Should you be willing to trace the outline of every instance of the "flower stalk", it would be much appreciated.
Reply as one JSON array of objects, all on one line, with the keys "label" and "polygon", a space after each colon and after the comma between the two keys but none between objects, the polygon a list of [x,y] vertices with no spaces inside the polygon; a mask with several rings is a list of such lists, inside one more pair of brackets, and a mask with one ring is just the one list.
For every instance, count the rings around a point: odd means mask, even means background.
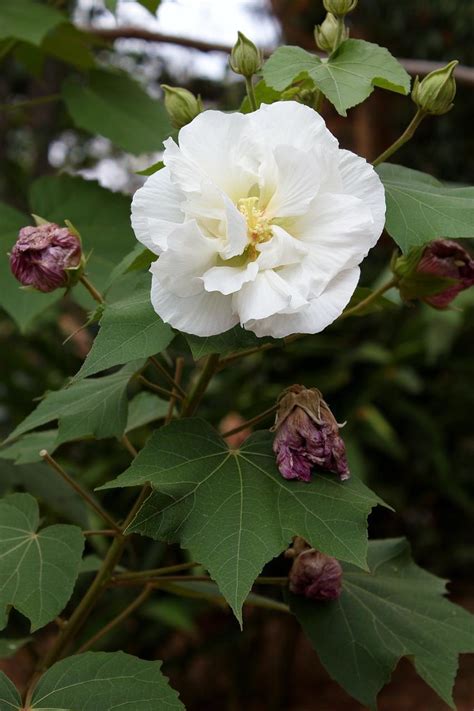
[{"label": "flower stalk", "polygon": [[381,154],[373,161],[374,168],[375,167],[384,162],[395,153],[413,137],[417,129],[424,119],[428,114],[423,109],[418,109],[415,115],[410,123],[401,136]]}]

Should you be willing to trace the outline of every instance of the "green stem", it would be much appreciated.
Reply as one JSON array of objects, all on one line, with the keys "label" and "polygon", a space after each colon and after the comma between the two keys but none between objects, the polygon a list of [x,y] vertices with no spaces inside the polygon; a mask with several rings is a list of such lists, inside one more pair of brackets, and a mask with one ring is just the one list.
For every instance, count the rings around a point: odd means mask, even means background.
[{"label": "green stem", "polygon": [[333,54],[338,49],[342,42],[342,39],[344,35],[345,25],[344,16],[337,16],[337,32],[333,48],[331,54]]},{"label": "green stem", "polygon": [[386,292],[398,284],[399,278],[395,276],[386,283],[374,291],[368,296],[353,307],[345,310],[337,320],[339,321],[349,316],[356,314],[374,301]]},{"label": "green stem", "polygon": [[[165,424],[167,424],[172,420],[177,398],[179,397],[179,393],[177,388],[175,385],[172,392],[172,397],[170,398],[168,410],[165,420]],[[184,366],[184,358],[179,356],[176,360],[175,370],[173,379],[178,387],[180,383]]]},{"label": "green stem", "polygon": [[164,388],[150,381],[142,375],[138,375],[137,378],[141,384],[152,390],[157,393],[168,398],[178,399],[183,400],[183,397],[176,392],[171,391]]},{"label": "green stem", "polygon": [[238,433],[246,428],[258,423],[263,420],[276,411],[279,405],[273,405],[273,406],[264,411],[258,415],[244,422],[240,425],[221,434],[222,438],[226,438],[233,435]]},{"label": "green stem", "polygon": [[57,93],[54,94],[46,95],[32,99],[21,101],[14,103],[1,105],[0,109],[7,111],[15,110],[24,108],[28,108],[56,101],[61,99],[61,94]]},{"label": "green stem", "polygon": [[138,452],[131,442],[127,435],[125,434],[121,437],[121,441],[124,446],[131,455],[133,458],[137,456]]},{"label": "green stem", "polygon": [[128,617],[145,602],[154,589],[150,586],[146,586],[142,592],[123,610],[115,617],[110,621],[87,641],[77,650],[76,654],[82,653],[88,650],[113,629]]},{"label": "green stem", "polygon": [[[161,571],[158,576],[151,571],[139,571],[139,573],[131,574],[126,573],[117,575],[112,578],[110,583],[118,586],[128,586],[151,585],[156,587],[160,587],[165,584],[179,582],[183,583],[196,582],[213,582],[209,575],[164,575]],[[288,585],[288,576],[271,577],[263,576],[259,576],[255,579],[254,584],[284,586]],[[175,569],[180,567],[176,565]]]},{"label": "green stem", "polygon": [[72,489],[77,492],[89,506],[93,510],[110,526],[111,526],[116,533],[120,533],[120,528],[111,516],[103,509],[99,503],[94,500],[90,493],[86,490],[66,472],[52,456],[44,449],[39,453],[42,458],[55,472],[59,474],[62,478]]},{"label": "green stem", "polygon": [[257,103],[253,83],[251,75],[244,78],[245,80],[247,94],[249,101],[250,106],[252,111],[257,111]]},{"label": "green stem", "polygon": [[83,275],[78,280],[83,284],[94,300],[100,304],[104,304],[105,300],[101,293],[99,292],[88,278]]},{"label": "green stem", "polygon": [[183,405],[181,417],[189,417],[193,415],[201,400],[213,375],[217,372],[219,364],[219,354],[210,354],[207,359],[199,377]]},{"label": "green stem", "polygon": [[183,398],[186,394],[184,390],[181,386],[176,380],[158,360],[155,356],[150,356],[149,359],[150,363],[164,376],[177,391]]},{"label": "green stem", "polygon": [[373,165],[376,166],[384,162],[389,158],[412,138],[417,129],[427,114],[422,109],[418,109],[411,122],[403,133],[395,142],[373,161]]},{"label": "green stem", "polygon": [[165,567],[141,571],[127,572],[118,574],[113,578],[111,582],[119,582],[123,580],[139,580],[152,578],[170,574],[195,567],[199,565],[197,562],[191,561],[193,562],[188,562]]}]

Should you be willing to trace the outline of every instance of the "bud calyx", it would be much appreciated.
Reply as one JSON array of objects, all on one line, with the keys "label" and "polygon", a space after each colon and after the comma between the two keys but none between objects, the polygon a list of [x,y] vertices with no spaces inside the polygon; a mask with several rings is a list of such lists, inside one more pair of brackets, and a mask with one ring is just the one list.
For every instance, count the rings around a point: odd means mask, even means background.
[{"label": "bud calyx", "polygon": [[440,115],[447,113],[453,108],[453,103],[456,93],[456,81],[453,74],[458,62],[457,60],[451,62],[446,66],[441,69],[433,71],[420,81],[417,76],[415,80],[412,92],[412,99],[419,109],[429,114]]},{"label": "bud calyx", "polygon": [[196,97],[187,89],[177,87],[173,87],[163,84],[161,87],[165,93],[164,100],[165,106],[173,126],[179,129],[191,122],[198,114],[202,112],[203,108],[200,96]]},{"label": "bud calyx", "polygon": [[262,66],[262,55],[253,42],[246,37],[243,33],[238,32],[238,38],[231,52],[229,63],[232,70],[236,73],[248,78],[250,78],[260,70]]}]

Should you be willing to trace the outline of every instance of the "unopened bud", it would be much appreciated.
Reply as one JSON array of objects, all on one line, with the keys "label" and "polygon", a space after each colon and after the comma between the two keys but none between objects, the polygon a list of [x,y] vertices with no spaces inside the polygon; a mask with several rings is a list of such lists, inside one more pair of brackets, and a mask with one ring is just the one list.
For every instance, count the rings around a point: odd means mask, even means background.
[{"label": "unopened bud", "polygon": [[321,25],[317,25],[314,30],[314,35],[316,43],[319,49],[329,54],[336,48],[336,44],[344,41],[348,38],[349,33],[346,27],[343,28],[341,36],[339,33],[339,22],[333,14],[328,12],[327,16]]},{"label": "unopened bud", "polygon": [[262,58],[261,54],[255,45],[242,33],[238,31],[238,39],[231,52],[229,63],[232,70],[236,73],[242,75],[247,78],[250,78],[260,70],[262,66]]},{"label": "unopened bud", "polygon": [[474,261],[468,252],[455,241],[440,239],[432,242],[425,246],[410,250],[407,255],[402,256],[395,260],[393,271],[400,279],[398,285],[402,298],[406,300],[419,299],[437,309],[446,309],[460,292],[474,285]]},{"label": "unopened bud", "polygon": [[187,89],[168,86],[163,84],[161,87],[164,92],[164,103],[172,124],[174,127],[179,129],[191,122],[198,114],[202,112],[203,108],[200,96],[196,97]]},{"label": "unopened bud", "polygon": [[80,238],[72,227],[61,227],[54,223],[49,223],[39,218],[35,218],[38,224],[34,226],[26,226],[20,230],[17,241],[10,254],[10,267],[13,274],[22,285],[31,287],[42,292],[50,292],[58,288],[72,285],[81,275],[84,262]]},{"label": "unopened bud", "polygon": [[458,62],[456,59],[443,68],[432,72],[425,77],[420,81],[417,76],[415,80],[412,92],[412,99],[419,109],[427,113],[435,115],[441,115],[450,111],[453,107],[453,103],[456,93],[456,81],[453,74]]},{"label": "unopened bud", "polygon": [[353,11],[356,7],[358,3],[358,0],[323,0],[324,7],[328,13],[331,13],[336,16],[343,16]]},{"label": "unopened bud", "polygon": [[292,548],[286,552],[287,557],[293,557],[293,563],[289,573],[289,588],[292,593],[303,596],[309,599],[323,601],[328,601],[338,599],[342,591],[342,578],[343,572],[340,563],[334,558],[326,555],[307,545],[302,539],[297,537]]},{"label": "unopened bud", "polygon": [[311,478],[312,470],[316,465],[325,470],[337,474],[342,482],[350,477],[344,443],[339,434],[340,427],[318,389],[314,388],[308,389],[300,385],[294,385],[284,391],[280,397],[276,421],[272,431],[276,431],[273,447],[279,471],[285,479],[296,479],[308,482]]}]

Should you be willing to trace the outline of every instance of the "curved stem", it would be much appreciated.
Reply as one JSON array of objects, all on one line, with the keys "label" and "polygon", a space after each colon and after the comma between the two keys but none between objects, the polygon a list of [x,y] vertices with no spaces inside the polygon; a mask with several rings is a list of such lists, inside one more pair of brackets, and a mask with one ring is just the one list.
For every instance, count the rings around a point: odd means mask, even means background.
[{"label": "curved stem", "polygon": [[397,285],[399,280],[398,277],[394,276],[390,280],[380,287],[374,291],[368,296],[353,307],[345,310],[337,320],[339,321],[349,316],[351,316],[357,313],[369,305],[386,292],[393,287]]},{"label": "curved stem", "polygon": [[178,399],[179,393],[177,387],[179,387],[184,366],[184,358],[179,356],[176,360],[176,364],[175,368],[174,379],[173,379],[176,385],[173,389],[172,393],[172,397],[170,398],[168,411],[165,420],[165,424],[169,423],[173,417],[173,413],[175,408],[177,397]]},{"label": "curved stem", "polygon": [[222,437],[225,438],[238,433],[246,428],[258,423],[263,420],[276,411],[279,405],[273,405],[273,406],[264,411],[258,415],[244,422],[240,425],[236,427],[221,434]]},{"label": "curved stem", "polygon": [[245,77],[245,81],[247,94],[252,111],[257,111],[257,103],[253,83],[251,75],[250,77]]},{"label": "curved stem", "polygon": [[193,415],[201,400],[213,375],[217,372],[219,364],[219,354],[212,354],[208,356],[203,369],[199,377],[183,405],[181,417],[188,417]]},{"label": "curved stem", "polygon": [[163,396],[176,399],[183,400],[183,397],[176,392],[171,391],[164,388],[150,381],[142,375],[138,375],[137,378],[139,382],[151,390]]},{"label": "curved stem", "polygon": [[419,109],[418,110],[410,123],[403,133],[395,142],[373,161],[373,165],[376,166],[384,162],[389,158],[414,136],[414,134],[420,124],[427,115],[423,110]]},{"label": "curved stem", "polygon": [[119,582],[123,580],[141,580],[153,577],[158,577],[193,568],[200,564],[196,562],[193,561],[169,566],[160,568],[120,573],[113,577],[111,583]]},{"label": "curved stem", "polygon": [[176,380],[158,360],[156,357],[150,355],[149,359],[150,363],[157,369],[159,373],[168,380],[173,387],[183,398],[186,394],[184,390],[181,386]]},{"label": "curved stem", "polygon": [[83,274],[78,280],[83,284],[94,300],[100,304],[104,304],[105,300],[101,293],[100,293],[88,278]]},{"label": "curved stem", "polygon": [[138,452],[126,434],[125,434],[121,437],[121,441],[124,446],[131,455],[133,458],[137,456]]}]

